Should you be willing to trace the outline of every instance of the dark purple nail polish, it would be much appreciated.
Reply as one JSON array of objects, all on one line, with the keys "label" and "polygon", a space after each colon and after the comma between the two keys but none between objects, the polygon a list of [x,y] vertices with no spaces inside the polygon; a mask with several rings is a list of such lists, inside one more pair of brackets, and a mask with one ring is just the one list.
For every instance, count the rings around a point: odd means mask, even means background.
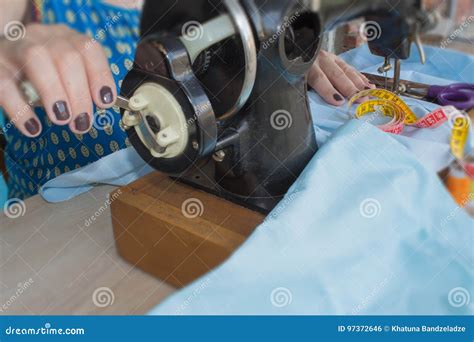
[{"label": "dark purple nail polish", "polygon": [[372,89],[369,87],[365,86],[364,89],[367,90]]},{"label": "dark purple nail polish", "polygon": [[337,101],[341,101],[343,100],[342,96],[336,93],[333,95],[333,98]]},{"label": "dark purple nail polish", "polygon": [[107,86],[105,86],[101,88],[100,93],[100,97],[103,103],[105,104],[109,104],[113,102],[113,94],[111,88]]},{"label": "dark purple nail polish", "polygon": [[39,132],[40,128],[40,124],[39,123],[36,119],[32,118],[28,120],[27,120],[24,125],[26,129],[31,135],[35,135]]},{"label": "dark purple nail polish", "polygon": [[57,119],[57,120],[64,121],[68,120],[70,118],[70,114],[66,103],[65,101],[57,101],[53,106],[53,111]]},{"label": "dark purple nail polish", "polygon": [[75,118],[74,122],[75,126],[78,131],[84,132],[89,129],[90,122],[89,115],[86,113],[81,113]]}]

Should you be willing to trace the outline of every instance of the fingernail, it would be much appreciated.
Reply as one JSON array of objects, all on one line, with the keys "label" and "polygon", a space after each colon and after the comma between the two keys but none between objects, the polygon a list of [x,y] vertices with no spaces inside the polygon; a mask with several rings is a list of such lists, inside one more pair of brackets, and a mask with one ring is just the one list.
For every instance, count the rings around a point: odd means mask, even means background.
[{"label": "fingernail", "polygon": [[372,88],[365,86],[367,87],[364,87],[365,90],[368,90]]},{"label": "fingernail", "polygon": [[40,124],[39,123],[36,119],[32,118],[28,120],[27,120],[24,125],[26,129],[31,135],[35,135],[39,132],[40,128]]},{"label": "fingernail", "polygon": [[107,86],[105,86],[101,88],[100,93],[100,97],[103,103],[105,104],[109,104],[113,102],[113,94],[111,88]]},{"label": "fingernail", "polygon": [[86,113],[82,113],[78,115],[78,116],[74,121],[75,126],[77,130],[83,132],[87,130],[88,130],[90,123],[89,115]]},{"label": "fingernail", "polygon": [[333,98],[337,101],[341,101],[343,100],[342,96],[336,93],[333,95]]},{"label": "fingernail", "polygon": [[70,118],[70,114],[65,101],[57,101],[53,106],[53,111],[57,119],[57,120],[64,121],[69,119]]}]

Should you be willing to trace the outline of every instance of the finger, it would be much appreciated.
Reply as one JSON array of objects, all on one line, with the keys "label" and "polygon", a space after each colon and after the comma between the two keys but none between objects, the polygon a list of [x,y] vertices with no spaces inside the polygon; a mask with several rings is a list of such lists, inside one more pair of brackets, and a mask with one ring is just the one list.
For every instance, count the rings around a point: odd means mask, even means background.
[{"label": "finger", "polygon": [[[63,39],[59,39],[49,46],[50,51],[59,74],[68,97],[72,115],[72,118],[69,124],[70,129],[75,133],[82,134],[88,132],[91,126],[93,106],[86,72],[81,55],[71,43]],[[54,51],[62,51],[62,54],[54,54]]]},{"label": "finger", "polygon": [[362,77],[361,73],[338,57],[336,57],[335,60],[336,64],[340,67],[345,74],[359,90],[361,90],[368,89],[369,85]]},{"label": "finger", "polygon": [[343,70],[336,64],[333,58],[327,53],[324,53],[319,60],[319,65],[329,80],[338,91],[345,97],[349,97],[356,93],[358,89],[353,83],[345,74]]},{"label": "finger", "polygon": [[24,58],[25,72],[27,79],[33,84],[41,99],[48,116],[53,123],[59,125],[64,125],[69,123],[72,117],[69,110],[68,98],[57,69],[51,56],[47,48],[41,45],[27,46],[22,52],[22,57]]},{"label": "finger", "polygon": [[0,106],[4,109],[7,116],[9,117],[10,121],[4,124],[4,129],[8,129],[10,125],[16,126],[19,131],[26,136],[31,137],[37,137],[41,132],[42,128],[39,120],[29,104],[25,100],[11,73],[5,68],[0,68]]},{"label": "finger", "polygon": [[319,66],[315,63],[312,67],[309,73],[308,78],[308,83],[327,103],[338,106],[343,104],[344,100],[340,93],[335,89],[324,73]]},{"label": "finger", "polygon": [[88,79],[91,94],[95,104],[102,108],[108,108],[112,107],[115,101],[117,92],[114,80],[111,73],[108,61],[103,49],[100,44],[83,36],[76,35],[72,41],[76,48],[81,54],[83,59]]}]

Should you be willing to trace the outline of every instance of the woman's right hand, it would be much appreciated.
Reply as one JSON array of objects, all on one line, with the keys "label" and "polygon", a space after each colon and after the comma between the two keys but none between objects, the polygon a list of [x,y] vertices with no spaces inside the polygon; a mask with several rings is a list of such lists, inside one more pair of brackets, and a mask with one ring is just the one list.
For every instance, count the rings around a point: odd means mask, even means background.
[{"label": "woman's right hand", "polygon": [[33,85],[39,96],[47,114],[52,123],[58,125],[68,125],[74,133],[83,134],[89,130],[93,122],[93,102],[100,108],[110,108],[114,104],[116,97],[116,89],[106,56],[101,46],[98,42],[63,25],[45,25],[36,23],[26,26],[25,38],[15,40],[8,37],[0,38],[0,104],[12,123],[25,135],[29,137],[35,137],[39,135],[42,129],[40,121],[24,97],[19,85],[22,80],[27,80]]}]

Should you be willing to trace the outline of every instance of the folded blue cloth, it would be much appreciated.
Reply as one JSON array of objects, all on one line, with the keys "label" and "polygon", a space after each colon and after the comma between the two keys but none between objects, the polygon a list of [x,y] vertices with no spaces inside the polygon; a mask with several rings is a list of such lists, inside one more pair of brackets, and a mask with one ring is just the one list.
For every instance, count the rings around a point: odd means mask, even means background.
[{"label": "folded blue cloth", "polygon": [[408,314],[473,314],[474,304],[468,300],[474,293],[473,271],[474,259],[472,244],[474,237],[473,222],[462,209],[456,206],[436,175],[428,170],[402,145],[391,136],[366,123],[354,120],[340,128],[315,156],[281,202],[240,248],[221,266],[172,296],[153,310],[151,314]]},{"label": "folded blue cloth", "polygon": [[141,159],[139,155],[130,147],[104,157],[98,161],[81,168],[77,169],[61,175],[44,184],[40,189],[39,193],[43,198],[52,203],[59,202],[71,199],[89,190],[94,186],[100,184],[106,184],[119,186],[128,184],[152,171],[152,168]]}]

